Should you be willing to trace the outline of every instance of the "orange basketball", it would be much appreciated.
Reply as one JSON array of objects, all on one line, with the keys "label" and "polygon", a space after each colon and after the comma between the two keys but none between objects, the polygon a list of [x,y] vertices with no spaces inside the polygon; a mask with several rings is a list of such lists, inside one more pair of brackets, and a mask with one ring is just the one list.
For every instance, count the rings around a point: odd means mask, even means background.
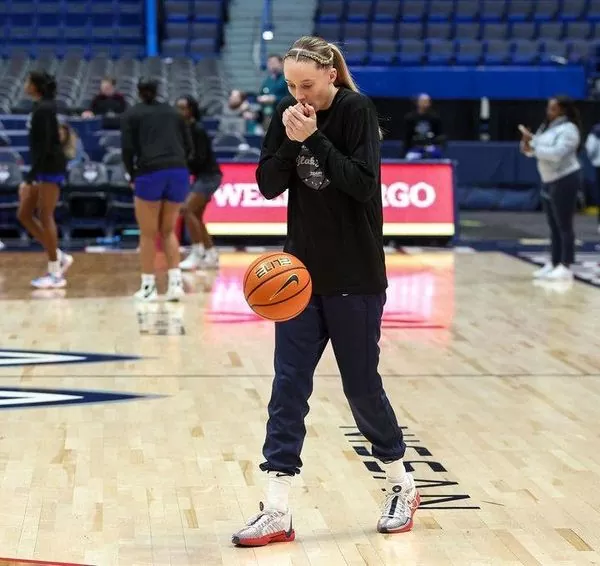
[{"label": "orange basketball", "polygon": [[244,277],[243,286],[245,299],[253,311],[263,318],[279,322],[292,319],[301,313],[306,307],[310,300],[312,293],[312,283],[310,275],[303,263],[293,255],[283,252],[270,252],[259,257],[248,268]]}]

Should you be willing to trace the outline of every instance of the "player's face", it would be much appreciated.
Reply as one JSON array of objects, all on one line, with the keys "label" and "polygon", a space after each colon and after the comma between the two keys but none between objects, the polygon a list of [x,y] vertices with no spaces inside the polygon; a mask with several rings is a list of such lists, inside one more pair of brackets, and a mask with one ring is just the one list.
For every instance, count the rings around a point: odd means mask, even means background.
[{"label": "player's face", "polygon": [[331,90],[336,79],[337,73],[334,68],[320,68],[312,61],[296,61],[292,59],[286,59],[284,66],[284,73],[289,91],[294,98],[299,102],[313,106],[317,110],[325,108],[331,99]]},{"label": "player's face", "polygon": [[182,116],[186,119],[190,118],[189,117],[189,108],[186,100],[179,100],[176,105],[177,109]]},{"label": "player's face", "polygon": [[547,106],[546,113],[548,121],[551,121],[557,118],[561,113],[560,107],[556,99],[550,99]]},{"label": "player's face", "polygon": [[32,97],[37,95],[37,91],[35,87],[29,78],[28,77],[24,85],[24,91],[27,96],[32,96]]}]

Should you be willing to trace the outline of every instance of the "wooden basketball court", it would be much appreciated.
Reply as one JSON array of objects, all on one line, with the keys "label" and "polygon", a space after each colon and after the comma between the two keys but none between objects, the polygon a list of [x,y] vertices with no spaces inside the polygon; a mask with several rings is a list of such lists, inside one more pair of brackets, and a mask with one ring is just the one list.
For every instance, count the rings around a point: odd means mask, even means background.
[{"label": "wooden basketball court", "polygon": [[258,471],[272,377],[273,325],[256,319],[244,302],[240,284],[246,267],[256,255],[225,253],[218,273],[186,277],[188,294],[182,304],[136,305],[130,297],[139,285],[136,253],[77,254],[66,291],[32,292],[28,282],[45,267],[41,253],[0,253],[0,547],[1,565],[24,564],[23,560],[101,566],[158,566],[515,565],[600,565],[600,289],[581,283],[536,286],[531,280],[532,265],[499,253],[430,252],[388,255],[390,285],[383,332],[381,372],[409,444],[405,462],[413,471],[423,498],[413,533],[381,536],[375,529],[382,500],[383,473],[353,425],[330,348],[318,367],[303,458],[305,466],[291,494],[297,541],[253,550],[232,547],[230,537],[256,509],[263,495],[263,474]]}]

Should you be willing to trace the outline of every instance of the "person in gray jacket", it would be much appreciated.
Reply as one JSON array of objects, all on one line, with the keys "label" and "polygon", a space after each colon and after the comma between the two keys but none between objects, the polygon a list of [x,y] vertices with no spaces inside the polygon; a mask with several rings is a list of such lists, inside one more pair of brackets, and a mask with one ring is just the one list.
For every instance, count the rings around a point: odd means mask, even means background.
[{"label": "person in gray jacket", "polygon": [[[600,123],[597,123],[592,129],[588,135],[585,146],[587,155],[595,170],[596,176],[596,198],[600,199]],[[600,201],[596,200],[599,205],[598,210],[598,231],[600,234]]]},{"label": "person in gray jacket", "polygon": [[542,203],[547,216],[551,234],[551,261],[534,273],[534,277],[555,280],[572,279],[573,274],[570,268],[574,261],[575,249],[574,219],[578,195],[582,187],[582,170],[578,155],[582,142],[582,131],[580,115],[572,99],[562,96],[550,98],[547,105],[546,119],[534,135],[523,125],[518,126],[522,136],[520,147],[524,154],[537,160],[537,166],[542,182]]}]

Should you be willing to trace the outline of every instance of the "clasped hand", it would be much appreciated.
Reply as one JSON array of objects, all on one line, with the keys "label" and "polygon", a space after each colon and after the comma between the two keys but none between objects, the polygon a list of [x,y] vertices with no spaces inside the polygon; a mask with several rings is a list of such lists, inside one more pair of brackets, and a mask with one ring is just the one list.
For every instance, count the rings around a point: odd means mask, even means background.
[{"label": "clasped hand", "polygon": [[284,112],[282,118],[283,124],[286,129],[286,134],[291,141],[303,142],[317,130],[317,126],[316,113],[313,107],[307,104],[298,103],[294,106],[288,107]]}]

